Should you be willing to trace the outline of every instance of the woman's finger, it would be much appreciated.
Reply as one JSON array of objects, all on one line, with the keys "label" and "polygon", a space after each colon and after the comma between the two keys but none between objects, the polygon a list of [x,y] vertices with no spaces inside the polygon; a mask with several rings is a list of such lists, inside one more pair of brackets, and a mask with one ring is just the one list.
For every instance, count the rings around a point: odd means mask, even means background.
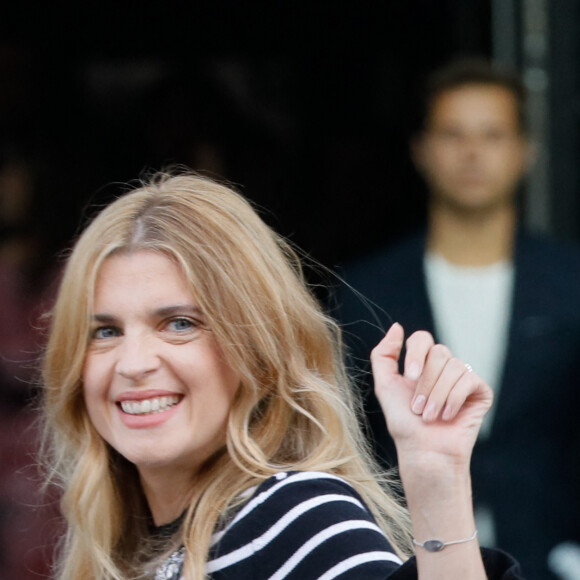
[{"label": "woman's finger", "polygon": [[429,394],[422,415],[423,420],[430,422],[436,420],[447,406],[448,402],[451,397],[461,378],[468,372],[466,367],[462,361],[456,358],[443,358],[444,352],[436,364],[445,363]]},{"label": "woman's finger", "polygon": [[446,346],[439,344],[430,346],[423,364],[423,369],[416,386],[414,396],[412,402],[412,411],[417,414],[422,414],[425,409],[428,400],[435,385],[447,363],[452,357],[450,350]]},{"label": "woman's finger", "polygon": [[389,329],[385,336],[373,350],[371,353],[371,361],[375,378],[375,384],[389,378],[388,375],[399,375],[399,359],[402,349],[404,338],[404,329],[400,324],[394,323]]},{"label": "woman's finger", "polygon": [[481,405],[481,410],[482,416],[486,414],[493,402],[493,392],[491,388],[479,375],[466,369],[449,394],[441,417],[445,422],[454,419],[469,399],[477,400]]},{"label": "woman's finger", "polygon": [[404,366],[404,373],[405,377],[411,380],[418,380],[422,373],[428,352],[435,343],[432,335],[426,331],[416,331],[406,340],[406,352]]}]

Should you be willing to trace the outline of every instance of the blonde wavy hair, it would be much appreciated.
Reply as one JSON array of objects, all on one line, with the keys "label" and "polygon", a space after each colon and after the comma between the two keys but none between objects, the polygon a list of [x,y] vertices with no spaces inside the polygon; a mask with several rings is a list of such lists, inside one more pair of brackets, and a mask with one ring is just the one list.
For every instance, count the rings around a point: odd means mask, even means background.
[{"label": "blonde wavy hair", "polygon": [[410,550],[409,518],[389,480],[374,464],[361,433],[356,414],[359,407],[345,371],[339,327],[325,315],[305,283],[299,259],[292,247],[265,224],[247,200],[226,185],[186,172],[156,174],[106,207],[82,234],[69,257],[54,310],[43,367],[45,435],[43,453],[50,463],[49,481],[62,486],[62,509],[68,525],[56,571],[60,580],[121,580],[148,575],[158,561],[146,549],[148,511],[136,468],[100,438],[88,416],[83,397],[82,371],[87,348],[96,277],[102,264],[111,255],[145,250],[163,253],[178,264],[227,359],[242,379],[229,416],[225,448],[212,457],[200,472],[187,514],[173,544],[186,546],[185,575],[187,579],[203,578],[210,540],[219,518],[245,490],[282,470],[317,470],[335,473],[351,483],[365,499],[395,549],[405,558]]}]

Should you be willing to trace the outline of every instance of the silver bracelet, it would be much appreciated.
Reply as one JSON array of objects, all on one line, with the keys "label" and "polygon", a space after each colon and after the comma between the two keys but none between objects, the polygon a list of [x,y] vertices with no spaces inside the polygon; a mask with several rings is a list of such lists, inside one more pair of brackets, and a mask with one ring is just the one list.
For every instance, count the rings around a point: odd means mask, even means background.
[{"label": "silver bracelet", "polygon": [[446,542],[436,539],[428,540],[422,543],[419,542],[414,539],[412,540],[414,545],[424,548],[427,552],[437,552],[443,550],[446,546],[468,542],[474,540],[477,536],[478,533],[476,529],[472,536],[463,539]]}]

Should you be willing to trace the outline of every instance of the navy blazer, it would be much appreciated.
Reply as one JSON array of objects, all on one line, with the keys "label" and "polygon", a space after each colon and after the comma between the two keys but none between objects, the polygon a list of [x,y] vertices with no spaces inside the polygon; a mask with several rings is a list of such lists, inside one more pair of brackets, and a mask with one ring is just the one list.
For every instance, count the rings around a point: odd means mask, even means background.
[{"label": "navy blazer", "polygon": [[[521,562],[525,578],[543,580],[555,577],[547,569],[546,559],[551,548],[565,540],[580,541],[580,321],[580,249],[574,245],[520,233],[517,238],[515,252],[515,285],[506,358],[490,438],[476,444],[472,460],[472,473],[475,504],[483,503],[493,508],[498,546],[514,555]],[[394,320],[403,325],[407,335],[419,329],[429,330],[437,338],[423,270],[425,234],[420,233],[347,265],[341,274],[350,287],[341,286],[336,294],[337,316],[342,324],[353,367],[364,374],[360,383],[363,390],[370,437],[379,458],[387,466],[396,463],[395,452],[369,378],[368,355]],[[364,300],[352,290],[362,293]]]}]

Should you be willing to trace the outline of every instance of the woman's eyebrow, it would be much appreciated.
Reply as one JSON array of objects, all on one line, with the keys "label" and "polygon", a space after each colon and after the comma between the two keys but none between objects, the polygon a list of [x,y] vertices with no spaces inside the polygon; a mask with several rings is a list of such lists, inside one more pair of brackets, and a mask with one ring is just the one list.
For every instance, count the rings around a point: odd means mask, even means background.
[{"label": "woman's eyebrow", "polygon": [[189,304],[181,304],[177,305],[173,305],[160,308],[155,310],[153,313],[161,317],[171,316],[177,314],[182,314],[186,313],[202,317],[203,313],[199,307]]},{"label": "woman's eyebrow", "polygon": [[[188,314],[200,317],[200,318],[204,317],[202,310],[198,307],[191,304],[179,304],[173,305],[166,306],[152,310],[151,315],[162,318],[179,314]],[[106,313],[96,313],[91,316],[91,321],[104,324],[110,324],[118,322],[119,318],[113,315]]]},{"label": "woman's eyebrow", "polygon": [[114,316],[109,314],[103,313],[92,314],[91,318],[93,322],[104,323],[112,323],[117,322],[118,319]]}]

